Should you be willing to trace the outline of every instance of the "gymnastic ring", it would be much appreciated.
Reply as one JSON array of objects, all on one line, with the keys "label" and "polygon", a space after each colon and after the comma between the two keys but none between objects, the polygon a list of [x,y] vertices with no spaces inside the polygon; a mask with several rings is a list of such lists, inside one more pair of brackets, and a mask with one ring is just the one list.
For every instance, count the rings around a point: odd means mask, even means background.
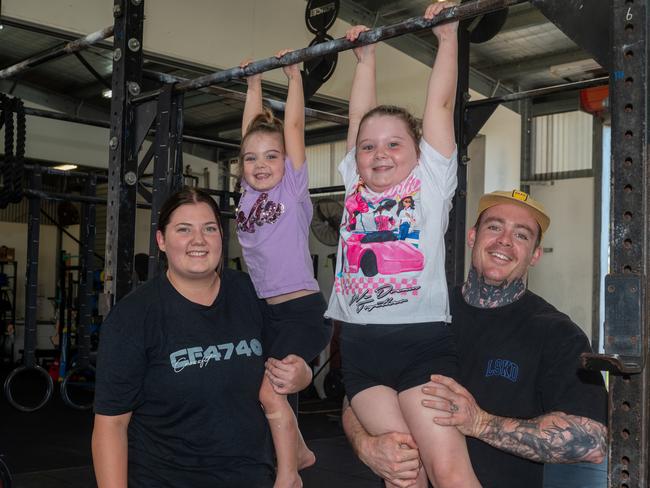
[{"label": "gymnastic ring", "polygon": [[[93,407],[94,400],[87,403],[76,403],[68,396],[68,388],[70,379],[73,375],[77,375],[83,372],[92,372],[94,377],[95,369],[91,364],[86,366],[81,366],[73,368],[68,371],[60,385],[60,391],[63,402],[70,407],[79,410],[87,410]],[[90,381],[87,385],[91,385]],[[94,387],[94,382],[92,384]]]},{"label": "gymnastic ring", "polygon": [[[7,377],[4,383],[4,393],[7,400],[12,406],[21,411],[26,412],[33,412],[43,407],[50,399],[53,393],[53,382],[51,377],[45,369],[38,365],[29,366],[21,365],[14,369]],[[47,385],[45,394],[40,403],[32,407],[19,404],[13,397],[11,390],[11,383],[20,373],[31,369],[35,370],[45,378]]]},{"label": "gymnastic ring", "polygon": [[9,468],[4,460],[2,455],[0,455],[0,488],[12,488],[12,477]]}]

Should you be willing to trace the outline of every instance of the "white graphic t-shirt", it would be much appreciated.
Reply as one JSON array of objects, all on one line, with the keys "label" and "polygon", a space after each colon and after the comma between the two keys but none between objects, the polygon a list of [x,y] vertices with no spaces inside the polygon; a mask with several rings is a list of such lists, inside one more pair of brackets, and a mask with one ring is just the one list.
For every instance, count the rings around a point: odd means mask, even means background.
[{"label": "white graphic t-shirt", "polygon": [[445,252],[444,237],[448,224],[451,202],[457,183],[457,164],[456,151],[448,160],[421,139],[420,145],[421,156],[417,165],[407,178],[389,190],[377,193],[362,185],[356,168],[355,149],[349,152],[339,166],[346,188],[345,209],[341,224],[334,284],[326,316],[349,323],[378,324],[430,322],[435,321],[451,322],[445,272]]}]

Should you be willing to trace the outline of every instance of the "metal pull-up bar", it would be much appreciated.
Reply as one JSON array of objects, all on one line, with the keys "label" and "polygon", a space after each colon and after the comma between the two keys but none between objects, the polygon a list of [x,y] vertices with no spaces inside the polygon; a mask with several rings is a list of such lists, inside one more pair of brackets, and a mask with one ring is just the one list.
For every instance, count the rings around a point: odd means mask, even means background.
[{"label": "metal pull-up bar", "polygon": [[84,50],[100,41],[113,36],[114,26],[111,25],[83,37],[52,48],[6,68],[0,70],[0,79],[5,79],[42,64],[53,59]]},{"label": "metal pull-up bar", "polygon": [[[305,107],[304,111],[306,116],[321,120],[343,125],[347,125],[349,121],[347,116],[332,113]],[[200,91],[213,94],[220,97],[245,102],[246,98],[246,94],[238,91],[222,87],[212,86],[200,89]],[[143,75],[166,84],[187,82],[189,79],[164,73],[144,70]],[[282,101],[264,97],[262,101],[275,111],[284,112],[286,103]]]},{"label": "metal pull-up bar", "polygon": [[486,98],[468,102],[468,107],[474,107],[493,104],[507,103],[524,99],[538,97],[556,93],[565,92],[599,86],[605,85],[609,83],[609,76],[596,78],[546,87],[539,88],[505,95],[498,97]]},{"label": "metal pull-up bar", "polygon": [[[272,70],[284,66],[295,64],[338,52],[349,50],[358,46],[370,44],[433,27],[441,23],[456,20],[464,20],[526,2],[523,0],[474,0],[469,2],[448,8],[432,19],[426,19],[422,17],[414,17],[401,22],[375,28],[362,33],[356,42],[349,41],[345,38],[340,38],[290,52],[279,58],[271,57],[252,62],[244,68],[236,67],[206,75],[190,80],[181,82],[175,85],[174,91],[179,93],[204,88],[214,84],[242,78]],[[130,100],[134,103],[142,103],[156,98],[160,95],[161,89],[137,95]]]}]

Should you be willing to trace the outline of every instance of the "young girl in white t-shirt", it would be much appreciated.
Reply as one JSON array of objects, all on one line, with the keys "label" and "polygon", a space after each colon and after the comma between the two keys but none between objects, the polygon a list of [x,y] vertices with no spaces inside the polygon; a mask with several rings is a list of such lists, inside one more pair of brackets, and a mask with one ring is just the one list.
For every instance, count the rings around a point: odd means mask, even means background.
[{"label": "young girl in white t-shirt", "polygon": [[[416,486],[425,488],[428,478],[436,488],[480,486],[471,466],[463,435],[455,428],[436,425],[421,403],[424,396],[420,390],[434,372],[454,377],[457,372],[457,355],[451,331],[445,270],[444,236],[457,182],[457,167],[454,128],[454,109],[457,79],[457,22],[436,26],[433,31],[438,40],[438,51],[429,81],[421,131],[418,121],[403,108],[375,104],[375,45],[354,49],[358,61],[350,95],[347,155],[339,167],[346,187],[345,211],[340,228],[337,273],[326,315],[343,322],[341,337],[342,366],[346,393],[354,412],[368,433],[376,435],[391,431],[411,433],[418,446],[424,470],[420,470]],[[452,4],[444,2],[428,6],[424,17],[431,18]],[[367,28],[356,25],[345,36],[353,42]]]}]

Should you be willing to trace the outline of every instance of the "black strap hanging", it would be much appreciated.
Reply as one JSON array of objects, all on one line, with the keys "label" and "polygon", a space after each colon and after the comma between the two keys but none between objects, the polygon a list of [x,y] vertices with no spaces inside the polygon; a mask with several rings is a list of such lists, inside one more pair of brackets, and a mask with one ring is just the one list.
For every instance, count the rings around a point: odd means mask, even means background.
[{"label": "black strap hanging", "polygon": [[24,161],[26,137],[26,120],[23,101],[0,93],[0,107],[2,111],[0,115],[0,127],[4,126],[5,130],[4,147],[4,158],[0,163],[0,176],[2,180],[2,186],[0,190],[0,208],[4,209],[11,203],[18,203],[22,198],[24,171]]},{"label": "black strap hanging", "polygon": [[26,141],[26,119],[23,101],[15,97],[14,102],[14,111],[16,116],[15,131],[15,150],[12,163],[12,191],[10,199],[10,203],[19,203],[22,198],[24,171],[24,161]]},{"label": "black strap hanging", "polygon": [[14,150],[14,123],[12,105],[12,99],[4,94],[0,94],[0,106],[2,109],[0,120],[0,125],[4,126],[5,131],[4,146],[4,158],[0,163],[0,177],[2,181],[2,186],[0,189],[0,209],[6,208],[10,202],[12,194],[13,187],[12,183],[13,179],[13,169],[12,165]]}]

